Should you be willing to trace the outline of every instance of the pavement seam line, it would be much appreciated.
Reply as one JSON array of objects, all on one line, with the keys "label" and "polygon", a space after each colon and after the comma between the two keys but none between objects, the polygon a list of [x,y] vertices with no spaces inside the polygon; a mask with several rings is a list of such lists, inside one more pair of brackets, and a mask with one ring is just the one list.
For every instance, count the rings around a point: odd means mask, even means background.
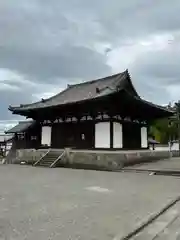
[{"label": "pavement seam line", "polygon": [[178,202],[180,201],[180,196],[177,197],[177,198],[173,200],[164,207],[159,211],[151,215],[143,222],[136,228],[124,236],[122,237],[118,237],[118,235],[112,240],[128,240],[135,236],[135,235],[139,233],[143,230],[150,224],[163,214]]},{"label": "pavement seam line", "polygon": [[157,237],[159,237],[161,233],[163,233],[165,229],[166,229],[172,224],[179,218],[179,215],[176,215],[164,228],[155,235],[152,239],[153,240],[157,239]]},{"label": "pavement seam line", "polygon": [[151,169],[124,169],[120,171],[122,172],[126,172],[130,173],[128,172],[132,173],[130,172],[137,173],[154,173],[154,175],[158,175],[169,176],[178,176],[176,177],[180,176],[180,171],[170,170],[159,170],[153,169],[155,170]]}]

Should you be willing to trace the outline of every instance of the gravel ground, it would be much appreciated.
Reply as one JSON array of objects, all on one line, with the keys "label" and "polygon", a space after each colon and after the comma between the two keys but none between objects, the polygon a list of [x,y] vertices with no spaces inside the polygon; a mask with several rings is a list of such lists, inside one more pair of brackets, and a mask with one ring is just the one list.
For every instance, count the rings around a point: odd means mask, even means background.
[{"label": "gravel ground", "polygon": [[117,234],[119,238],[133,229],[150,214],[158,211],[173,199],[180,195],[180,178],[157,176],[150,176],[146,174],[105,172],[101,171],[79,170],[60,168],[53,169],[27,166],[13,165],[0,165],[0,239],[12,240],[32,240],[36,239],[41,240],[59,239],[66,240],[101,240],[116,239]]}]

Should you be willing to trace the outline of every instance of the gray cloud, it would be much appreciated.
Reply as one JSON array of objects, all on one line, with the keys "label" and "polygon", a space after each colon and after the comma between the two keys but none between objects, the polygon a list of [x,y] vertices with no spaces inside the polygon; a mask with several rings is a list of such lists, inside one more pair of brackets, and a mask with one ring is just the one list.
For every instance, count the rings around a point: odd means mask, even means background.
[{"label": "gray cloud", "polygon": [[[5,48],[7,47],[2,48],[0,52],[0,66],[4,68],[8,68],[12,70],[17,70],[22,73],[30,76],[34,79],[41,81],[49,81],[49,79],[54,79],[59,77],[64,78],[71,78],[75,77],[82,78],[88,78],[89,76],[98,75],[102,74],[103,72],[108,73],[108,66],[103,61],[103,56],[100,54],[85,47],[80,47],[64,45],[52,51],[31,50],[22,48],[16,49],[11,47]],[[93,71],[91,70],[93,65]]]},{"label": "gray cloud", "polygon": [[163,84],[167,85],[171,84],[178,83],[180,84],[180,70],[179,66],[180,60],[180,49],[178,49],[178,46],[174,46],[173,49],[171,49],[167,51],[163,49],[162,51],[157,51],[149,53],[147,53],[137,59],[137,61],[135,65],[135,68],[136,72],[140,72],[142,76],[143,75],[147,77],[148,76],[152,78],[159,79]]},{"label": "gray cloud", "polygon": [[[160,103],[169,101],[172,97],[180,98],[178,94],[173,93],[172,86],[180,86],[179,72],[180,49],[179,45],[180,35],[180,1],[174,0],[173,3],[168,0],[154,0],[150,1],[138,0],[129,0],[125,1],[113,0],[110,2],[107,0],[92,1],[76,0],[66,1],[50,0],[7,0],[0,2],[0,80],[1,84],[0,88],[1,112],[0,119],[6,119],[17,118],[17,116],[12,116],[7,110],[8,104],[15,104],[31,102],[35,100],[34,96],[40,96],[44,92],[53,92],[56,85],[61,88],[66,86],[68,82],[85,80],[107,75],[121,70],[128,67],[132,75],[132,79],[143,97],[144,96],[150,100]],[[4,68],[10,72],[8,76],[1,73]],[[152,37],[160,37],[161,40],[157,43]],[[172,40],[167,44],[169,36]],[[148,40],[151,44],[151,47],[147,44]]]}]

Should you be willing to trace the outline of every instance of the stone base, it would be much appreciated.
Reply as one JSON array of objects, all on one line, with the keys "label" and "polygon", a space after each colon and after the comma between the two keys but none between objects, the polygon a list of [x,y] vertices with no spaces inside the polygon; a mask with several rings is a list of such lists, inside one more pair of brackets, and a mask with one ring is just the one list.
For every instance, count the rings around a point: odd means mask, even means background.
[{"label": "stone base", "polygon": [[16,153],[16,158],[12,159],[12,163],[16,164],[20,164],[21,162],[25,162],[27,164],[32,165],[44,155],[47,151],[47,149],[37,149],[39,150],[33,149],[20,149],[22,150],[17,150]]},{"label": "stone base", "polygon": [[[129,151],[107,151],[85,150],[76,150],[66,149],[66,153],[62,160],[58,163],[57,167],[66,167],[77,168],[90,169],[101,170],[114,171],[122,169],[125,166],[132,165],[144,162],[149,162],[168,158],[178,156],[178,151],[175,151],[170,154],[168,151],[153,151],[149,150]],[[12,163],[16,163],[20,164],[22,162],[33,165],[36,161],[42,157],[47,151],[47,149],[41,149],[37,150],[33,149],[23,149],[21,150],[17,150],[16,155],[16,159],[13,159]],[[59,151],[57,149],[53,151]],[[59,149],[60,152],[63,149]]]},{"label": "stone base", "polygon": [[[77,151],[71,150],[67,159],[65,164],[63,164],[65,166],[88,169],[99,169],[112,171],[121,169],[125,166],[134,165],[139,163],[146,162],[156,161],[161,159],[165,159],[169,158],[173,156],[178,156],[178,152],[174,152],[170,154],[168,151],[149,151],[151,150],[143,151],[113,151],[115,152],[109,151]],[[62,164],[60,161],[59,166],[63,165]]]}]

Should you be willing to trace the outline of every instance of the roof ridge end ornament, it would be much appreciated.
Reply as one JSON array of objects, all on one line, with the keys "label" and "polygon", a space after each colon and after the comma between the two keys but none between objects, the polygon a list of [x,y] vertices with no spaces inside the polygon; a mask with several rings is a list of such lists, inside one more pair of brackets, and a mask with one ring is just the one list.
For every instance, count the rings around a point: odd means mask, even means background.
[{"label": "roof ridge end ornament", "polygon": [[128,69],[126,69],[125,72],[128,76],[130,79],[131,77],[131,76]]},{"label": "roof ridge end ornament", "polygon": [[67,88],[74,87],[72,86],[76,84],[67,84]]}]

